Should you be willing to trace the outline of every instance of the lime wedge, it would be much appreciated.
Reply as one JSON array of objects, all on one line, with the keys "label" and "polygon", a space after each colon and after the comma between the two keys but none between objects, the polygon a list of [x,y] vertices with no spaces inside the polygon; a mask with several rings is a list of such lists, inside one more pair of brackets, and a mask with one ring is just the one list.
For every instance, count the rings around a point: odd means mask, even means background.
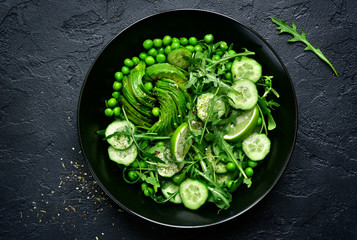
[{"label": "lime wedge", "polygon": [[188,151],[189,151],[190,145],[187,140],[190,131],[189,126],[187,122],[185,122],[180,125],[174,132],[171,138],[170,147],[171,152],[176,160],[179,161],[183,161]]},{"label": "lime wedge", "polygon": [[245,111],[240,115],[236,118],[237,119],[226,128],[227,132],[227,134],[223,136],[225,140],[236,141],[241,141],[243,140],[250,135],[257,125],[257,124],[259,117],[259,110],[257,106],[256,105],[253,109]]}]

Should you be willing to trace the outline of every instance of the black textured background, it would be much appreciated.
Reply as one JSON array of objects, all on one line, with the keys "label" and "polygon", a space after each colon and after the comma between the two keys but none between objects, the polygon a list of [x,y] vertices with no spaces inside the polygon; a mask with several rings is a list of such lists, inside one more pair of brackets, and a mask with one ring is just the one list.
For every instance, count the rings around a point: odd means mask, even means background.
[{"label": "black textured background", "polygon": [[[227,239],[357,239],[357,134],[356,130],[357,106],[357,1],[329,0],[322,1],[304,0],[277,1],[249,0],[238,1],[160,0],[101,1],[89,0],[41,0],[13,1],[0,0],[0,202],[0,239],[172,239],[179,237],[186,239],[208,238]],[[189,8],[210,10],[227,15],[254,29],[266,39],[280,55],[290,74],[296,91],[299,109],[299,127],[296,147],[288,167],[277,185],[257,206],[238,218],[211,228],[178,230],[160,226],[144,221],[124,212],[103,193],[91,175],[81,152],[77,135],[76,112],[81,85],[92,62],[103,47],[119,32],[139,19],[162,11]],[[304,28],[310,42],[315,46],[319,46],[338,71],[339,77],[334,76],[332,70],[312,53],[303,51],[304,45],[299,43],[288,44],[289,35],[278,35],[270,16],[296,22],[298,29]]]}]

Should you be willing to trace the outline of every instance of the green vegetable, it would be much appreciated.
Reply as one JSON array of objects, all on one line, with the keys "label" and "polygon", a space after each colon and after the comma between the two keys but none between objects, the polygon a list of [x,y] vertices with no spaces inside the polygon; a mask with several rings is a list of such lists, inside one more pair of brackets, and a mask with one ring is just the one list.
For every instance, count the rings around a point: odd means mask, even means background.
[{"label": "green vegetable", "polygon": [[336,76],[338,76],[337,72],[333,66],[328,59],[324,56],[319,47],[317,49],[310,44],[307,40],[305,30],[304,32],[303,28],[300,35],[297,31],[297,28],[294,22],[292,22],[292,27],[288,26],[283,20],[276,19],[278,18],[271,17],[272,22],[278,25],[277,30],[279,30],[279,34],[283,33],[287,33],[292,34],[293,38],[287,41],[290,42],[297,42],[299,41],[305,44],[306,44],[305,51],[311,51],[315,53],[318,57],[324,61],[331,67],[334,72]]},{"label": "green vegetable", "polygon": [[160,112],[160,109],[158,107],[154,107],[152,110],[152,112],[153,116],[158,117]]},{"label": "green vegetable", "polygon": [[143,42],[143,47],[148,50],[152,48],[153,46],[153,41],[150,39],[148,39]]}]

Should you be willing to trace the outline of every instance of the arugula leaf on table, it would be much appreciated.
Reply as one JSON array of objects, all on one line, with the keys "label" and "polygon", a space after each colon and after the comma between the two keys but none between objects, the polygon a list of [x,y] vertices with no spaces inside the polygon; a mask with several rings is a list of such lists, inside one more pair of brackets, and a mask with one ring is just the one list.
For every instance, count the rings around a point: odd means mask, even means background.
[{"label": "arugula leaf on table", "polygon": [[338,76],[337,72],[329,60],[324,56],[319,47],[317,47],[317,49],[310,44],[307,40],[305,30],[304,32],[303,28],[300,35],[297,31],[297,28],[294,22],[292,22],[292,27],[288,26],[285,22],[285,21],[272,17],[271,18],[272,22],[278,25],[277,30],[279,30],[279,34],[284,33],[288,33],[294,36],[293,37],[292,39],[288,40],[288,42],[298,42],[298,41],[302,42],[307,45],[306,46],[304,50],[307,51],[311,51],[315,53],[318,57],[324,61],[331,67],[334,72],[336,76]]}]

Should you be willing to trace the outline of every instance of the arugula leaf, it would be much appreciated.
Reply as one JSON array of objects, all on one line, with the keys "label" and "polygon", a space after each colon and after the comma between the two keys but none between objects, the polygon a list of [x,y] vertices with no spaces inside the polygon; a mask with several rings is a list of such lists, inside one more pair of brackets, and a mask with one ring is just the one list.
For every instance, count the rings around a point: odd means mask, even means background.
[{"label": "arugula leaf", "polygon": [[288,40],[288,42],[298,42],[298,41],[302,42],[307,45],[306,46],[304,50],[307,51],[311,51],[315,53],[318,57],[324,61],[331,67],[334,72],[336,76],[338,76],[337,72],[333,66],[328,59],[324,56],[319,47],[317,47],[317,49],[310,44],[307,40],[305,30],[304,32],[303,28],[300,35],[297,31],[297,28],[294,22],[292,22],[292,27],[288,26],[284,21],[273,17],[271,17],[272,22],[278,25],[277,30],[279,30],[279,34],[283,33],[287,33],[293,35],[293,39]]},{"label": "arugula leaf", "polygon": [[152,186],[160,187],[160,184],[155,177],[151,176],[147,176],[144,174],[137,171],[136,173],[138,174],[141,179],[149,184],[154,185]]},{"label": "arugula leaf", "polygon": [[268,104],[265,98],[259,97],[258,99],[258,103],[260,108],[262,112],[263,113],[267,115],[268,121],[268,130],[272,130],[276,128],[276,124],[274,119],[271,113],[271,111],[268,107]]}]

